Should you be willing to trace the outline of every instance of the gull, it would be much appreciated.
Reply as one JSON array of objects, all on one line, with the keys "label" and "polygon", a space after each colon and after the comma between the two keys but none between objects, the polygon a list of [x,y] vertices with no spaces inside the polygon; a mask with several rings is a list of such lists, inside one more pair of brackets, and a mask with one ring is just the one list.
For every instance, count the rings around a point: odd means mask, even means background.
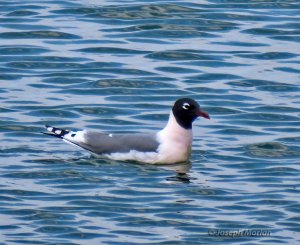
[{"label": "gull", "polygon": [[66,142],[77,146],[88,151],[94,155],[114,160],[131,161],[135,161],[153,164],[174,164],[188,161],[191,153],[192,141],[193,136],[192,131],[192,123],[199,117],[210,119],[209,114],[201,109],[198,103],[194,100],[190,98],[181,98],[175,102],[169,115],[168,121],[165,127],[156,133],[140,133],[112,134],[88,130],[74,131],[54,127],[46,125],[46,129],[51,133],[43,133],[45,134],[59,138]]}]

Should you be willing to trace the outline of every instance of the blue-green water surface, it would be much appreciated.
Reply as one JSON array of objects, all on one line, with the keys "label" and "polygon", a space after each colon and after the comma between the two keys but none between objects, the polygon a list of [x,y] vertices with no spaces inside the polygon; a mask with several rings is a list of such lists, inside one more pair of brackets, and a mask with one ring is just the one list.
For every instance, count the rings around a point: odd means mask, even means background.
[{"label": "blue-green water surface", "polygon": [[[221,244],[300,244],[300,232],[300,109],[300,2],[296,0],[224,0],[150,1],[42,0],[0,1],[0,138],[0,244]],[[115,162],[92,158],[87,153],[56,139],[40,134],[45,124],[74,129],[84,128],[112,132],[149,132],[163,128],[173,102],[180,97],[195,98],[211,116],[211,120],[199,120],[195,123],[193,149],[190,163],[173,166],[155,166],[125,162]],[[267,236],[240,236],[212,235],[212,229],[226,231],[263,230]]]}]

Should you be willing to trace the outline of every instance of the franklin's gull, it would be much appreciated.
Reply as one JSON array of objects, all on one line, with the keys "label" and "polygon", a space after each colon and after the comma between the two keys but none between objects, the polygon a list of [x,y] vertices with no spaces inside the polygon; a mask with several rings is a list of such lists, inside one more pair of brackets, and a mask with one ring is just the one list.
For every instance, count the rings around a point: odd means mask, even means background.
[{"label": "franklin's gull", "polygon": [[122,134],[109,134],[101,132],[97,132],[88,130],[76,131],[71,131],[50,126],[45,127],[51,133],[43,133],[49,135],[54,136],[88,151],[93,154],[115,160],[130,160],[154,164],[168,164],[184,162],[188,161],[191,152],[192,138],[192,124],[195,119],[199,117],[210,118],[207,112],[203,111],[195,100],[188,98],[181,98],[175,102],[169,116],[168,122],[164,128],[156,133]]}]

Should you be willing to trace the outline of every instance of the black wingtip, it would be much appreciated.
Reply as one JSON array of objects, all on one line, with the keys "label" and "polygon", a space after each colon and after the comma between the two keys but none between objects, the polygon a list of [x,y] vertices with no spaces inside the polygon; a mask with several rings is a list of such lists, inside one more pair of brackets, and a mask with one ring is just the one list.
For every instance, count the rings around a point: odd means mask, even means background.
[{"label": "black wingtip", "polygon": [[63,137],[59,135],[51,133],[43,132],[39,132],[45,135],[52,136],[57,138],[61,138],[62,140]]},{"label": "black wingtip", "polygon": [[64,136],[70,132],[71,131],[59,128],[54,127],[47,125],[45,125],[45,126],[48,132],[49,130],[50,134],[49,133],[45,133],[45,134],[52,135],[57,136],[55,137],[63,138],[63,136]]},{"label": "black wingtip", "polygon": [[50,130],[48,129],[51,128],[53,129],[53,127],[49,125],[45,125],[45,128],[50,132],[52,131]]}]

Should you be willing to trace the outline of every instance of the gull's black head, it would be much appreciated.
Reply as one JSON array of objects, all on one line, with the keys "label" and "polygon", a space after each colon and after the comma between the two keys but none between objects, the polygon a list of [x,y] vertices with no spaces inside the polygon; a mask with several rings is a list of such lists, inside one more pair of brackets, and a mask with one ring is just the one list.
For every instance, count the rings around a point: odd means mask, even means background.
[{"label": "gull's black head", "polygon": [[209,114],[204,111],[202,111],[199,105],[195,100],[188,98],[181,98],[176,101],[172,109],[172,111],[178,124],[182,127],[186,129],[191,129],[193,121],[200,116],[205,118],[210,119]]}]

